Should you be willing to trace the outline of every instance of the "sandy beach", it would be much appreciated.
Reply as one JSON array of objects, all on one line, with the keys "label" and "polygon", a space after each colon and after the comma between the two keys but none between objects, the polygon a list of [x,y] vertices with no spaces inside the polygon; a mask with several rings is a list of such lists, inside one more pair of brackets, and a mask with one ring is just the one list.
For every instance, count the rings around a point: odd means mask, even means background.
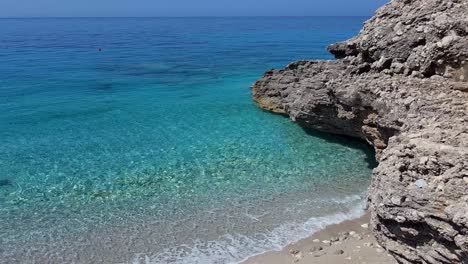
[{"label": "sandy beach", "polygon": [[369,213],[360,218],[343,222],[335,225],[331,225],[307,238],[286,247],[282,250],[269,252],[250,258],[242,264],[283,264],[288,263],[311,264],[333,264],[350,263],[363,264],[367,263],[392,264],[396,263],[395,259],[388,254],[384,249],[380,247],[371,233],[368,225],[369,221]]}]

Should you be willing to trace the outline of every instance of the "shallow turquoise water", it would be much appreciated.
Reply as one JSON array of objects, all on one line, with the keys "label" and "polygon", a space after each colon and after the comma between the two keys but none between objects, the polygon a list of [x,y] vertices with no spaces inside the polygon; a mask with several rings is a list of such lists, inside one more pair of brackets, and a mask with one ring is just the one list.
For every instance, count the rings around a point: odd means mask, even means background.
[{"label": "shallow turquoise water", "polygon": [[332,59],[324,48],[328,43],[348,38],[358,31],[365,18],[284,18],[57,19],[0,19],[0,139],[0,262],[103,263],[131,262],[152,263],[220,263],[237,262],[250,255],[278,247],[311,233],[324,225],[358,215],[372,169],[371,152],[363,143],[303,130],[286,118],[261,111],[252,103],[249,87],[267,68],[284,66],[290,61],[300,59]]}]

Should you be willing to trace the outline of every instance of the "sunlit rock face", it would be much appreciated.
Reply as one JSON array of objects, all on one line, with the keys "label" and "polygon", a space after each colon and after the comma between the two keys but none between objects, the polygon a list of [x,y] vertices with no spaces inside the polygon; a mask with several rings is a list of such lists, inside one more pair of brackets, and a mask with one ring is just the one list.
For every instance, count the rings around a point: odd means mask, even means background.
[{"label": "sunlit rock face", "polygon": [[264,109],[287,115],[301,125],[323,131],[362,138],[374,146],[379,165],[374,171],[372,183],[369,189],[369,208],[372,214],[372,227],[380,243],[402,263],[468,263],[468,50],[468,0],[394,0],[377,11],[357,36],[349,40],[331,45],[327,48],[338,59],[334,61],[303,61],[295,62],[280,70],[270,70],[252,86],[254,100]]}]

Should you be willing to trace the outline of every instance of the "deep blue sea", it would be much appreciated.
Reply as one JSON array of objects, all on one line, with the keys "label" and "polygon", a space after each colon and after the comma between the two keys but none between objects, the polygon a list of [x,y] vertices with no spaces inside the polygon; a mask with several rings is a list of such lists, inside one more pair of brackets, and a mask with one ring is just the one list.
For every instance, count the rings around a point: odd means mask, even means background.
[{"label": "deep blue sea", "polygon": [[283,67],[291,61],[305,59],[332,59],[325,49],[328,44],[352,37],[362,27],[365,17],[244,17],[240,18],[94,18],[60,19],[0,19],[0,263],[238,263],[249,256],[285,246],[310,234],[327,225],[360,215],[373,164],[371,151],[364,143],[345,138],[306,131],[285,117],[261,111],[252,101],[249,86],[269,68]]}]

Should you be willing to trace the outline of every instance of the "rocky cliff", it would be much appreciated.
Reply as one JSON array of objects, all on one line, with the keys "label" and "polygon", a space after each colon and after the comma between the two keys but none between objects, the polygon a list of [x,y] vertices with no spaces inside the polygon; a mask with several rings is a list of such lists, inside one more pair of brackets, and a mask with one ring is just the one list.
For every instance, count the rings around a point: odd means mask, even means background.
[{"label": "rocky cliff", "polygon": [[402,263],[468,263],[468,44],[468,0],[393,0],[375,13],[357,36],[347,41],[331,45],[327,48],[338,59],[331,61],[301,61],[292,63],[282,70],[269,70],[252,87],[254,100],[264,109],[286,115],[303,126],[327,132],[362,138],[374,146],[379,164],[374,171],[368,197],[373,230],[379,242]]}]

